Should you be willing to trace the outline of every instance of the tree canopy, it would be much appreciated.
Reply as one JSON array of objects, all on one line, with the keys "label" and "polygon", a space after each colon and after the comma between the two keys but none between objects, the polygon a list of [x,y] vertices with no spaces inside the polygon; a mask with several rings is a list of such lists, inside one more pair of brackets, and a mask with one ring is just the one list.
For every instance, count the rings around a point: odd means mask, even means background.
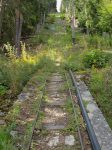
[{"label": "tree canopy", "polygon": [[84,29],[89,30],[89,32],[93,33],[98,32],[100,33],[105,32],[112,33],[112,1],[110,0],[105,0],[107,1],[101,0],[70,0],[68,3],[68,0],[63,0],[63,7],[66,12],[67,10],[67,14],[71,15],[73,12],[73,8],[75,11],[75,15],[78,19],[80,24],[80,27]]},{"label": "tree canopy", "polygon": [[1,8],[2,14],[0,16],[0,21],[2,25],[2,27],[0,24],[0,29],[1,33],[0,37],[2,40],[2,42],[10,41],[14,41],[15,32],[16,28],[16,17],[15,10],[17,10],[22,14],[23,18],[23,24],[22,31],[22,35],[27,35],[34,33],[36,29],[36,25],[39,23],[41,24],[43,21],[43,19],[47,14],[50,10],[51,7],[55,1],[53,0],[49,2],[49,0],[32,0],[34,1],[28,0],[9,0],[1,0]]}]

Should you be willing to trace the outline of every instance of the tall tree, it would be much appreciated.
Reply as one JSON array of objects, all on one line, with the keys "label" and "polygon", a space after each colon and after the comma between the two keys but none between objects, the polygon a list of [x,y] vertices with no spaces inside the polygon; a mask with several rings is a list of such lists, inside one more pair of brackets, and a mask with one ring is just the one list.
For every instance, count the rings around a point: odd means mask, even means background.
[{"label": "tall tree", "polygon": [[[35,33],[37,28],[37,23],[40,27],[45,22],[45,18],[50,10],[54,5],[55,4],[55,0],[50,0],[50,3],[49,0],[32,0],[34,1],[28,0],[0,0],[0,36],[1,36],[1,28],[3,32],[1,41],[6,42],[4,43],[8,42],[15,43],[15,46],[18,51],[18,53],[16,54],[20,55],[20,44],[21,36],[28,36]],[[3,6],[5,6],[4,13],[5,14],[1,13],[2,12],[3,12]],[[6,4],[7,5],[3,5],[4,1]],[[39,27],[38,29],[40,29]]]},{"label": "tall tree", "polygon": [[0,0],[0,40],[1,38],[2,26],[3,15],[4,9],[4,1],[2,0]]}]

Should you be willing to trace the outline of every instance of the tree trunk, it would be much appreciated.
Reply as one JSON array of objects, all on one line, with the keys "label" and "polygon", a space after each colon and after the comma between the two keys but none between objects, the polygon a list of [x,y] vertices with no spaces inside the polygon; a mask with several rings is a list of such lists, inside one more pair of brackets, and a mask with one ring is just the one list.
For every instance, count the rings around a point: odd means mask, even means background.
[{"label": "tree trunk", "polygon": [[21,53],[20,43],[21,37],[22,27],[23,21],[23,17],[19,10],[16,9],[15,14],[16,12],[16,29],[15,42],[15,47],[17,51],[17,57],[20,57]]},{"label": "tree trunk", "polygon": [[3,4],[3,0],[0,0],[0,40],[1,38],[2,31],[2,27],[3,15],[4,8]]},{"label": "tree trunk", "polygon": [[46,15],[44,11],[43,21],[43,25],[45,23]]},{"label": "tree trunk", "polygon": [[72,2],[72,17],[71,22],[72,36],[72,41],[74,45],[75,43],[75,27],[76,23],[75,14],[75,6]]},{"label": "tree trunk", "polygon": [[22,30],[23,21],[23,17],[21,13],[20,14],[20,20],[19,29],[18,34],[19,32],[18,37],[18,41],[19,45],[18,50],[18,55],[20,58],[21,54],[21,48],[20,43]]},{"label": "tree trunk", "polygon": [[88,20],[88,16],[86,2],[85,5],[85,10],[86,22],[86,34],[89,35],[89,31]]},{"label": "tree trunk", "polygon": [[16,27],[15,40],[15,48],[18,49],[18,36],[19,32],[18,34],[19,30],[20,16],[19,18],[20,14],[19,12],[16,8],[15,12],[16,16]]}]

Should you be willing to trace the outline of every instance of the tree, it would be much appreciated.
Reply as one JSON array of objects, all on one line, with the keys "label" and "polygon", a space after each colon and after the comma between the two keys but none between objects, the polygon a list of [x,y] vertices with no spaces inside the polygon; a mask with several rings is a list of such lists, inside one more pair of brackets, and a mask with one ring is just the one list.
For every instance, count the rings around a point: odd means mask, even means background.
[{"label": "tree", "polygon": [[2,27],[3,16],[4,10],[4,4],[5,4],[3,0],[0,0],[0,38],[1,40]]},{"label": "tree", "polygon": [[17,51],[17,56],[18,58],[21,54],[20,42],[21,38],[22,28],[23,20],[23,16],[20,10],[20,0],[18,0],[15,6],[16,6],[15,9],[15,18],[16,26],[15,39],[15,47]]},{"label": "tree", "polygon": [[75,16],[78,17],[79,24],[82,29],[82,31],[86,32],[88,34],[100,33],[100,34],[105,31],[111,33],[112,25],[112,1],[110,0],[106,0],[106,2],[103,0],[70,0],[68,3],[68,0],[63,0],[63,2],[64,8],[69,17],[71,16],[75,8]]},{"label": "tree", "polygon": [[[20,41],[22,36],[28,36],[32,34],[35,34],[37,29],[37,25],[41,26],[40,27],[44,24],[45,20],[46,17],[48,13],[54,5],[55,4],[55,0],[51,0],[49,3],[49,0],[32,0],[34,1],[28,0],[0,0],[0,36],[1,38],[1,30],[2,32],[2,36],[1,40],[3,43],[10,42],[13,44],[15,44],[15,46],[18,52],[17,54],[18,56],[21,54],[20,47]],[[6,9],[3,9],[4,8]]]}]

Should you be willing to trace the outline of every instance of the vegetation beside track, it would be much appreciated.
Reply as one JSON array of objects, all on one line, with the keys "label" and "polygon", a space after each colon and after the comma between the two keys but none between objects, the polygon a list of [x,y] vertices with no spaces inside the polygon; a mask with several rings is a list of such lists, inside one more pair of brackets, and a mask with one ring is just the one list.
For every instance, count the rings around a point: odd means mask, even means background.
[{"label": "vegetation beside track", "polygon": [[[43,68],[38,69],[36,72],[23,89],[23,94],[26,93],[31,93],[31,91],[29,91],[29,87],[33,88],[34,92],[32,92],[32,96],[27,99],[28,100],[18,101],[14,102],[14,104],[5,118],[6,123],[7,121],[7,126],[3,126],[0,130],[0,149],[7,150],[7,149],[12,150],[18,149],[14,145],[18,146],[18,148],[27,146],[29,140],[31,136],[32,128],[37,114],[36,114],[39,108],[39,104],[45,87],[45,81],[50,74],[51,73],[54,71],[54,65],[55,67],[53,60],[46,56],[46,61],[44,56],[44,63],[42,67]],[[17,129],[19,133],[23,132],[23,136],[19,137],[16,133],[16,131]],[[19,142],[23,144],[22,145],[18,145]],[[44,53],[45,55],[47,54],[45,53]],[[24,100],[24,97],[23,98]]]},{"label": "vegetation beside track", "polygon": [[[107,63],[106,61],[105,67],[99,68],[95,68],[93,64],[91,68],[85,68],[83,61],[84,55],[93,50],[99,50],[99,46],[92,47],[92,43],[88,42],[87,38],[90,38],[83,34],[78,31],[76,34],[76,44],[72,45],[71,33],[68,29],[66,25],[64,20],[60,20],[60,15],[55,15],[56,19],[58,19],[58,22],[54,22],[54,21],[43,28],[39,35],[30,40],[35,43],[40,43],[37,45],[35,44],[37,51],[35,49],[26,53],[23,49],[23,54],[20,59],[16,59],[12,52],[8,54],[9,56],[8,58],[4,56],[4,58],[1,56],[3,66],[7,66],[3,70],[4,76],[2,81],[4,82],[0,85],[1,87],[1,95],[2,101],[5,94],[11,93],[15,95],[20,92],[29,79],[32,77],[34,72],[37,72],[37,76],[41,79],[42,76],[46,78],[46,74],[47,75],[56,69],[55,63],[59,63],[60,65],[59,69],[63,71],[70,68],[75,71],[79,74],[85,75],[84,79],[89,86],[99,106],[104,113],[111,127],[112,127],[111,115],[112,113],[111,107],[112,103],[111,96],[111,85],[112,79],[111,72],[112,74],[111,65],[111,58]],[[4,150],[8,148],[3,146],[8,146],[9,150],[13,148],[13,139],[11,138],[10,131],[14,129],[16,125],[12,121],[9,123],[9,127],[3,128],[0,131],[0,140],[1,138],[0,147]],[[10,118],[16,118],[20,111],[20,109],[14,105],[15,111]],[[101,50],[106,48],[100,47]],[[109,45],[109,49],[111,49],[111,45]],[[12,88],[14,92],[11,92]],[[105,46],[105,41],[104,44]],[[96,62],[96,57],[95,60]],[[41,73],[38,72],[43,72]]]},{"label": "vegetation beside track", "polygon": [[[112,113],[112,89],[111,91],[112,85],[111,87],[112,83],[112,66],[111,59],[112,61],[111,47],[112,49],[111,43],[107,45],[106,41],[101,37],[99,35],[99,38],[102,38],[103,44],[98,45],[98,41],[99,41],[95,36],[91,37],[90,35],[90,37],[84,34],[77,31],[76,36],[76,44],[68,51],[66,55],[67,55],[65,64],[65,68],[68,69],[70,68],[71,69],[79,74],[84,75],[82,79],[84,80],[89,87],[89,88],[92,93],[92,94],[107,120],[111,128],[112,128],[112,121],[111,117]],[[90,42],[90,40],[88,41],[89,38],[92,38]]]},{"label": "vegetation beside track", "polygon": [[[111,29],[112,23],[112,2],[108,0],[102,0],[98,1],[94,0],[93,1],[89,0],[84,2],[85,1],[80,1],[76,0],[76,1],[72,0],[68,4],[66,0],[64,0],[63,7],[63,11],[64,11],[66,15],[65,16],[66,20],[70,22],[71,16],[76,17],[75,20],[76,21],[78,20],[80,28],[76,31],[75,36],[76,34],[76,42],[75,46],[67,52],[66,53],[66,57],[65,68],[67,69],[71,68],[72,70],[77,71],[77,73],[85,75],[84,79],[85,81],[88,85],[94,97],[105,116],[111,128],[112,128],[112,121],[111,117],[112,113],[112,89],[111,91],[112,85],[112,75],[111,77],[112,71],[112,51],[111,53],[112,47],[112,27]],[[70,35],[70,27],[68,22],[67,30]],[[74,12],[73,10],[74,6],[75,7],[75,11]]]},{"label": "vegetation beside track", "polygon": [[[65,39],[68,43],[68,39],[66,39],[66,33],[64,33],[64,37],[59,33],[60,29],[64,29],[61,26],[53,21],[53,23],[48,25],[49,28],[46,29],[46,27],[42,29],[42,30],[39,37],[38,35],[34,38],[29,41],[33,42],[37,41],[38,44],[33,46],[37,48],[35,48],[30,51],[26,52],[27,51],[23,51],[23,56],[22,54],[21,58],[16,59],[12,52],[10,54],[9,52],[9,57],[4,58],[2,63],[7,65],[7,67],[2,71],[7,72],[7,77],[5,74],[3,77],[3,82],[2,87],[6,86],[7,87],[4,92],[1,96],[2,101],[1,102],[5,101],[7,97],[6,93],[13,89],[12,95],[16,96],[21,90],[23,89],[23,90],[27,91],[27,84],[24,89],[22,88],[24,87],[27,82],[32,84],[37,81],[41,82],[41,86],[39,85],[39,89],[41,92],[40,86],[41,88],[43,80],[43,78],[45,82],[45,80],[50,73],[55,71],[56,69],[58,72],[58,69],[61,70],[61,68],[56,66],[56,63],[59,63],[63,62],[63,57],[61,49],[62,46],[61,43],[63,44],[63,49],[66,48],[66,44],[64,43]],[[11,131],[15,131],[18,123],[18,119],[21,118],[21,105],[18,104],[18,101],[17,104],[15,102],[13,108],[9,107],[7,108],[7,102],[5,106],[3,105],[2,104],[4,112],[6,107],[6,109],[8,109],[9,113],[5,119],[7,123],[7,126],[1,128],[0,133],[0,148],[4,150],[9,149],[10,150],[17,149],[13,146],[17,141],[16,135],[15,137],[11,136]],[[35,102],[30,103],[30,108],[27,103],[27,101],[22,103],[22,107],[28,106],[28,107],[30,114],[33,110],[33,115],[37,109],[38,102],[38,98]],[[27,139],[29,134],[30,134],[32,125],[32,120],[29,125],[28,122],[24,121],[25,125],[25,137],[21,139],[24,141],[28,140]],[[11,106],[13,105],[14,99],[10,99],[10,102]],[[34,76],[34,82],[33,80],[29,80],[32,76]],[[28,126],[28,130],[27,131],[26,126]],[[41,35],[42,37],[42,41],[40,37]],[[63,35],[63,30],[62,33]]]},{"label": "vegetation beside track", "polygon": [[[56,64],[61,66],[58,69],[62,71],[66,70],[71,69],[79,74],[83,75],[82,78],[88,85],[97,103],[101,109],[105,116],[111,128],[112,128],[112,82],[112,13],[112,2],[109,0],[92,0],[94,1],[89,0],[84,2],[83,0],[70,0],[69,4],[67,0],[63,0],[63,6],[62,8],[63,14],[55,14],[47,15],[53,9],[55,9],[55,5],[56,1],[54,0],[50,2],[48,0],[36,1],[38,0],[28,1],[24,0],[23,2],[19,0],[15,2],[12,0],[8,1],[4,0],[1,0],[0,5],[1,9],[0,10],[0,111],[0,124],[6,122],[8,126],[4,127],[3,125],[0,130],[0,149],[7,150],[7,149],[11,150],[15,149],[13,141],[14,141],[10,133],[16,126],[16,119],[20,113],[20,106],[14,104],[17,98],[17,95],[22,91],[24,87],[33,76],[37,73],[38,78],[34,79],[41,82],[45,79],[48,74],[57,69]],[[78,17],[79,27],[76,32],[76,41],[75,45],[72,45],[72,41],[70,25],[71,19],[76,14],[76,21]],[[39,33],[32,38],[27,40],[26,48],[23,42],[22,44],[20,41],[25,39],[30,36],[34,35],[35,33]],[[9,117],[4,119],[4,115],[8,113],[10,109],[12,109],[11,114],[7,115]],[[34,110],[36,108],[32,106]],[[29,126],[28,133],[30,129]],[[57,20],[55,23],[55,19]]]}]

